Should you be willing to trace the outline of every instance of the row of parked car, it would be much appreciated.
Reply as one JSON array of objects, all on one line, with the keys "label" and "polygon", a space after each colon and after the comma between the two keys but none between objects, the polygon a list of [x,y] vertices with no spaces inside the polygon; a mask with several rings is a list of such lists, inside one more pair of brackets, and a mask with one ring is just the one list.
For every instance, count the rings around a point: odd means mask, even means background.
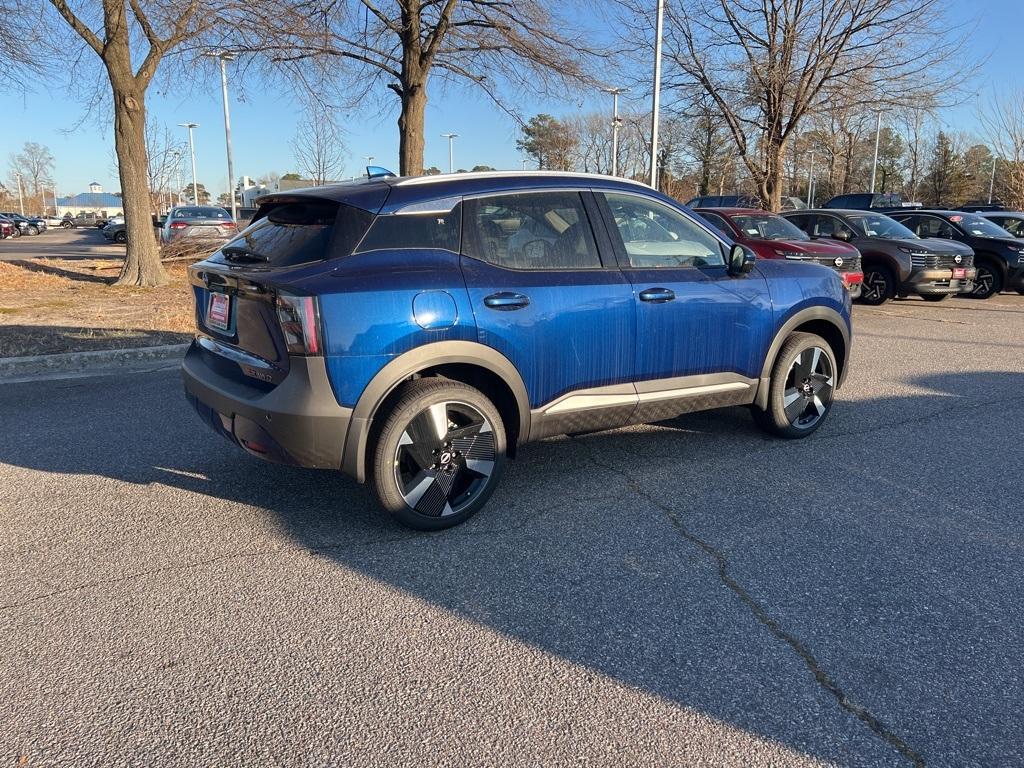
[{"label": "row of parked car", "polygon": [[958,210],[928,210],[898,204],[889,196],[861,194],[836,197],[820,209],[791,209],[776,215],[756,208],[722,207],[695,207],[696,212],[731,239],[749,246],[761,258],[812,261],[835,268],[854,297],[869,305],[880,305],[892,298],[917,295],[928,301],[941,301],[957,293],[985,300],[1007,289],[1024,294],[1024,213],[1000,210],[974,212]]},{"label": "row of parked car", "polygon": [[59,226],[60,220],[53,217],[43,216],[25,216],[13,211],[0,211],[0,240],[10,238],[17,238],[23,236],[33,236],[41,234],[54,226]]}]

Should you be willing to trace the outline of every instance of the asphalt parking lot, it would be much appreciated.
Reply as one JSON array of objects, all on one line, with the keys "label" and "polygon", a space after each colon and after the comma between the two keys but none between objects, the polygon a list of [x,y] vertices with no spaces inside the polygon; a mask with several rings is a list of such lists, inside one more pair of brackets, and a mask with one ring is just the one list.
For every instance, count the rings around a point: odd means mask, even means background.
[{"label": "asphalt parking lot", "polygon": [[126,246],[114,244],[105,239],[100,229],[93,227],[67,229],[53,228],[39,235],[5,239],[0,242],[0,261],[14,261],[37,258],[82,259],[113,258],[124,256]]},{"label": "asphalt parking lot", "polygon": [[521,452],[488,509],[459,529],[429,536],[401,529],[378,514],[368,491],[335,474],[263,465],[209,432],[185,404],[176,370],[0,386],[0,763],[39,765],[891,765],[992,766],[1024,763],[1020,702],[1024,701],[1024,477],[1017,461],[1024,424],[1024,297],[1005,295],[990,301],[900,302],[856,310],[853,371],[827,424],[810,440],[783,443],[760,434],[742,408],[690,416],[664,424],[545,441]]}]

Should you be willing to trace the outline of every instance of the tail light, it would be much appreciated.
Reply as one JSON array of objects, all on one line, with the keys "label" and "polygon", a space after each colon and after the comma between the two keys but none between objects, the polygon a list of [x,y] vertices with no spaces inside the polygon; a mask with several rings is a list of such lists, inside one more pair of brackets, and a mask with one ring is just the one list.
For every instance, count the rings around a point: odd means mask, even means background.
[{"label": "tail light", "polygon": [[237,231],[236,223],[232,222],[223,222],[218,225],[228,231]]},{"label": "tail light", "polygon": [[173,222],[170,224],[170,228],[175,230],[188,228],[189,224],[186,222],[181,221],[177,222]]},{"label": "tail light", "polygon": [[289,354],[310,356],[322,354],[322,349],[319,330],[319,318],[318,305],[315,297],[278,294],[276,300],[276,307],[279,323],[283,332],[287,349]]}]

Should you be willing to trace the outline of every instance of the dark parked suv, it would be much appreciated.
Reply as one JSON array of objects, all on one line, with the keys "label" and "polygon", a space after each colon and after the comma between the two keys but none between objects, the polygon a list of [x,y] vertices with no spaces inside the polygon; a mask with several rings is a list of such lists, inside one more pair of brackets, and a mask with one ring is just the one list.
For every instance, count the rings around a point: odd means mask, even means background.
[{"label": "dark parked suv", "polygon": [[373,484],[381,504],[406,526],[436,530],[461,522],[481,508],[495,488],[505,459],[525,444],[545,437],[669,419],[685,412],[748,404],[760,426],[786,439],[808,436],[825,421],[847,370],[851,331],[849,294],[834,269],[807,262],[757,261],[747,248],[729,242],[672,199],[636,182],[584,174],[487,173],[415,178],[378,178],[265,196],[251,225],[190,270],[199,330],[182,364],[186,395],[212,428],[255,457],[305,466],[338,469]]},{"label": "dark parked suv", "polygon": [[962,243],[974,249],[977,277],[972,296],[983,299],[996,295],[1005,289],[1018,291],[1024,293],[1024,244],[1012,234],[987,218],[975,213],[941,210],[927,210],[893,216],[921,237],[939,238]]},{"label": "dark parked suv", "polygon": [[899,211],[908,209],[912,210],[920,208],[920,204],[905,203],[900,195],[896,194],[868,193],[852,193],[835,196],[821,206],[826,209],[838,209],[869,210],[883,212]]},{"label": "dark parked suv", "polygon": [[813,210],[782,214],[813,238],[830,238],[852,243],[862,255],[863,284],[860,301],[872,305],[879,305],[896,296],[919,295],[928,301],[940,301],[951,295],[972,290],[975,273],[972,250],[968,247],[948,240],[922,239],[890,217],[880,213],[856,210]]}]

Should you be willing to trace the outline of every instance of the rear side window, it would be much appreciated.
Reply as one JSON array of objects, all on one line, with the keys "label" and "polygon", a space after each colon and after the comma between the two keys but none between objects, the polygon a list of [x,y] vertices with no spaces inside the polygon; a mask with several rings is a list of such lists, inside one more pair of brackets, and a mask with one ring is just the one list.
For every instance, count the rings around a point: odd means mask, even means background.
[{"label": "rear side window", "polygon": [[411,249],[440,249],[459,253],[461,226],[461,205],[457,205],[448,212],[400,213],[377,216],[355,252],[362,253],[377,250]]},{"label": "rear side window", "polygon": [[271,203],[261,207],[253,224],[221,249],[228,261],[239,261],[276,267],[289,266],[323,260],[336,255],[347,255],[366,231],[374,215],[361,209],[331,201],[309,200]]},{"label": "rear side window", "polygon": [[555,191],[508,194],[466,201],[466,236],[462,249],[466,255],[507,269],[530,270],[576,270],[601,268],[601,262],[581,197],[578,192]]}]

